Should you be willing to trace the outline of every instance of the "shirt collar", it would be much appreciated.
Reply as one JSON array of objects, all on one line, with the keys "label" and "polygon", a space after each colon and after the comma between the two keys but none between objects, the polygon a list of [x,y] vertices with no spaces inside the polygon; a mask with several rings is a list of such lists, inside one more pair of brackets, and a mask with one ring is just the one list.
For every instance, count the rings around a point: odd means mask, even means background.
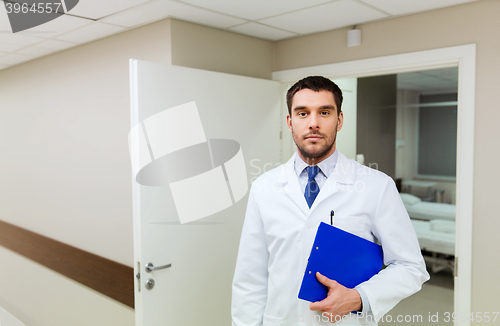
[{"label": "shirt collar", "polygon": [[[325,176],[327,178],[329,177],[334,170],[338,159],[338,152],[336,149],[333,154],[328,157],[317,164],[321,171]],[[307,163],[303,161],[301,157],[297,154],[296,156],[295,154],[295,163],[294,161],[295,171],[298,177],[300,175],[308,165]]]}]

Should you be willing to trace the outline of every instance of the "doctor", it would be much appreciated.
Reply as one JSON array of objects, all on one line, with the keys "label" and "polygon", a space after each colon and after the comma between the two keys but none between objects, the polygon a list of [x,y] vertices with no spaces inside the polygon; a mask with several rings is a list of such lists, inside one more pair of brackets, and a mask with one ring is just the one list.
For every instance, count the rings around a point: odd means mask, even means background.
[{"label": "doctor", "polygon": [[[233,326],[282,325],[322,325],[336,322],[340,325],[376,325],[378,320],[401,300],[420,290],[422,283],[429,279],[414,230],[392,179],[385,174],[348,159],[336,149],[336,135],[343,125],[342,92],[335,83],[323,77],[315,76],[302,79],[290,88],[287,94],[288,115],[287,123],[298,150],[286,164],[265,173],[252,183],[233,282],[232,313]],[[317,229],[321,222],[332,223],[338,227],[371,241],[378,239],[383,248],[385,268],[369,280],[351,290],[319,274],[316,275],[319,281],[329,288],[328,296],[324,301],[311,303],[298,299],[298,292]],[[349,313],[356,310],[362,313],[358,314]]]}]

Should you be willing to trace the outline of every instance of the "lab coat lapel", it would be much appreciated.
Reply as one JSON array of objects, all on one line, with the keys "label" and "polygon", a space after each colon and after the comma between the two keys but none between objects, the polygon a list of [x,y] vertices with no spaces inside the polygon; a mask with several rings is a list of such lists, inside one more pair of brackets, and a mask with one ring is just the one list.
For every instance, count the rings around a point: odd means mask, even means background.
[{"label": "lab coat lapel", "polygon": [[304,214],[304,218],[308,215],[310,210],[305,199],[303,192],[302,192],[298,178],[296,174],[294,165],[296,152],[285,165],[283,178],[279,181],[283,186],[286,193],[291,199],[300,209]]},{"label": "lab coat lapel", "polygon": [[325,183],[321,189],[310,210],[309,214],[313,213],[314,209],[323,201],[327,199],[337,192],[341,190],[342,186],[352,184],[354,183],[354,168],[353,163],[348,160],[339,150],[337,163],[334,170],[328,178]]}]

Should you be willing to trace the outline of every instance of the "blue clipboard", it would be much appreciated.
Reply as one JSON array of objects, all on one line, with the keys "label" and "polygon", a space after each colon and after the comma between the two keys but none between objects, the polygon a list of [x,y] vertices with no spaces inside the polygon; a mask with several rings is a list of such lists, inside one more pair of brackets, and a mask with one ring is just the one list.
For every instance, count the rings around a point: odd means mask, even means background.
[{"label": "blue clipboard", "polygon": [[322,222],[318,228],[301,286],[298,297],[300,299],[312,302],[320,301],[326,298],[328,289],[316,279],[316,271],[348,288],[353,288],[363,282],[368,280],[382,269],[383,265],[383,251],[381,246],[331,225]]}]

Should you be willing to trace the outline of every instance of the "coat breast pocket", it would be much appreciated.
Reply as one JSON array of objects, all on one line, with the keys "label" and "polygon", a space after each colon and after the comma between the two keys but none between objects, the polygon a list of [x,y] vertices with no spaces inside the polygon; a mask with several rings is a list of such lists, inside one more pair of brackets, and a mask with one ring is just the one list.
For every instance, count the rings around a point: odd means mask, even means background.
[{"label": "coat breast pocket", "polygon": [[335,226],[345,231],[356,235],[361,237],[366,238],[366,231],[368,228],[367,222],[367,218],[362,216],[334,216],[334,226]]}]

